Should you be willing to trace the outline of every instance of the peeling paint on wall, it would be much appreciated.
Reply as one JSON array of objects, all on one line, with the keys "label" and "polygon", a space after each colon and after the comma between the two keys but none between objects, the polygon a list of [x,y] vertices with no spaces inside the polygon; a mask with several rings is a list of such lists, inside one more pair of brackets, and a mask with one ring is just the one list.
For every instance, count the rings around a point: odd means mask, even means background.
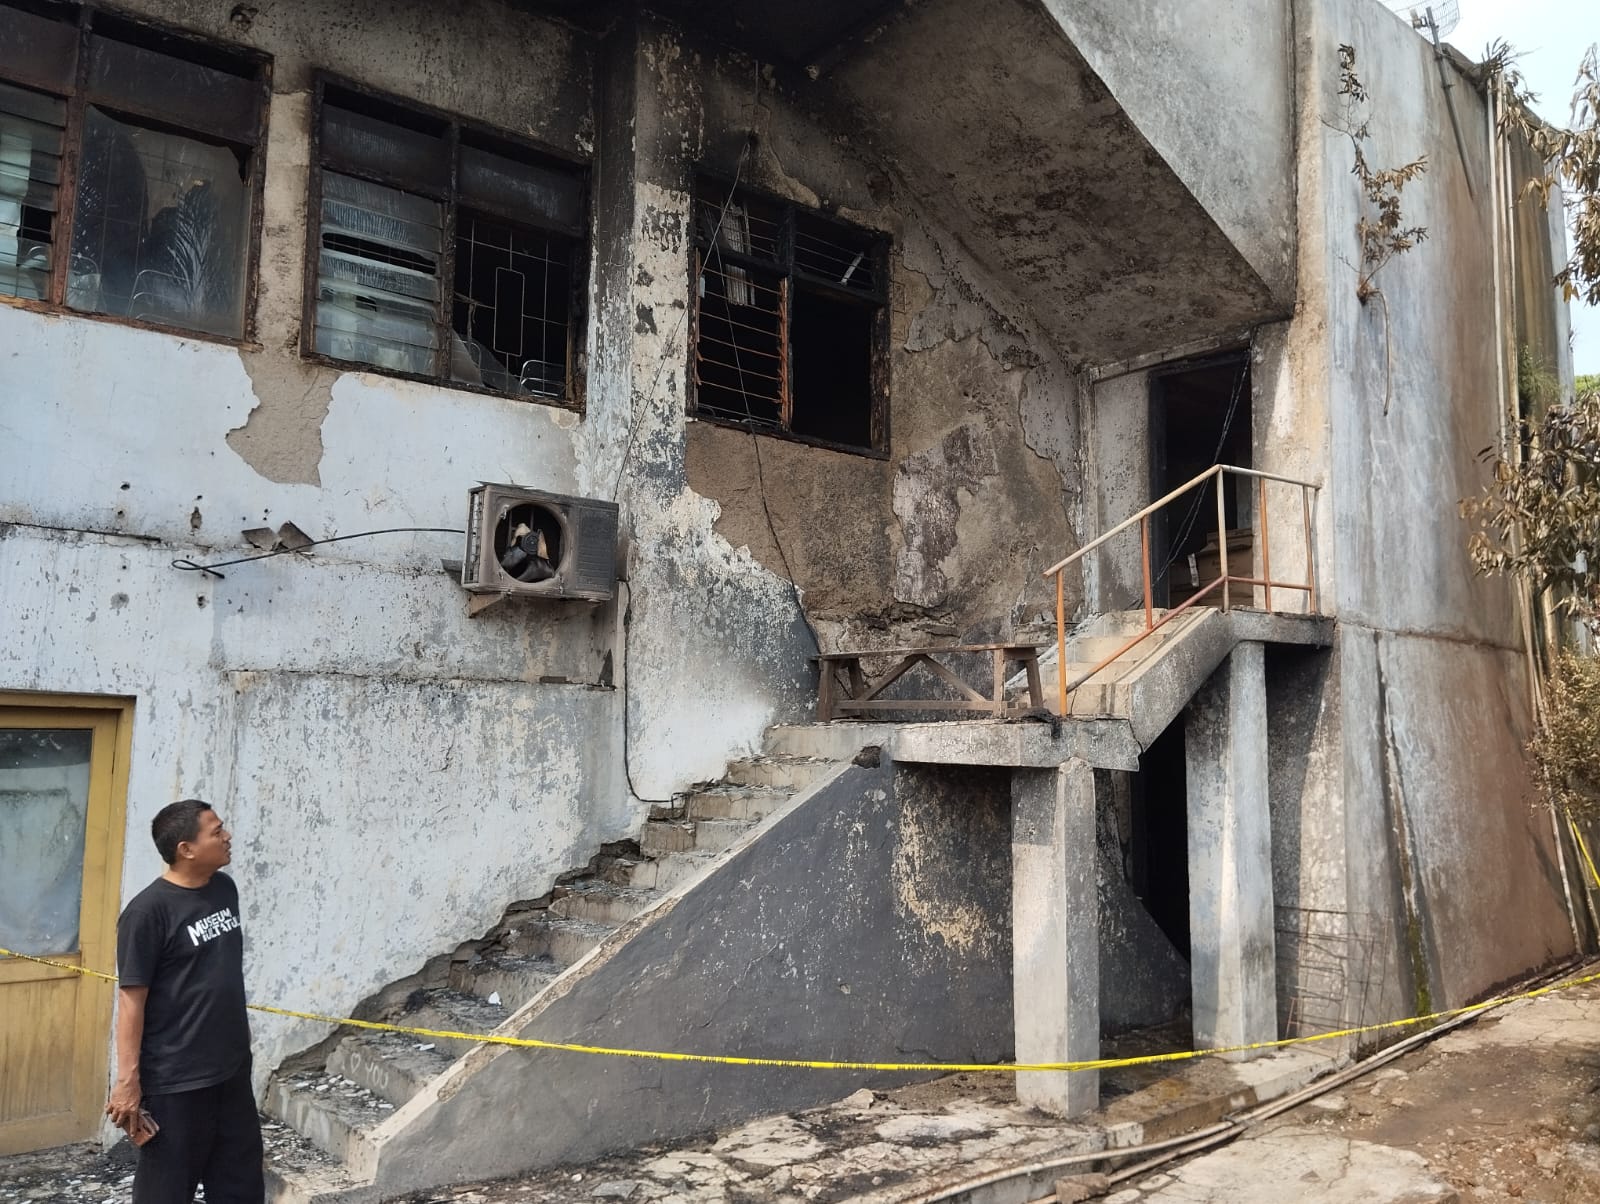
[{"label": "peeling paint on wall", "polygon": [[319,365],[296,361],[264,363],[258,356],[246,353],[240,356],[256,400],[244,423],[228,432],[226,442],[246,463],[267,479],[286,484],[321,484],[319,467],[323,452],[321,427],[331,405],[333,384],[340,373]]}]

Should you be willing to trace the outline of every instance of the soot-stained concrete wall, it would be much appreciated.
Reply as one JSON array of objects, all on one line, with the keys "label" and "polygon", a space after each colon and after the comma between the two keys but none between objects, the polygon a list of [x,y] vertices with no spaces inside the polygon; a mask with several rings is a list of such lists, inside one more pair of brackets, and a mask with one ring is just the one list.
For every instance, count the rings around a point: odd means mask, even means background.
[{"label": "soot-stained concrete wall", "polygon": [[[991,1061],[1005,1057],[1010,1046],[1008,806],[1003,772],[974,773],[966,793],[919,787],[920,777],[885,761],[875,769],[851,768],[646,922],[614,955],[562,981],[526,1022],[524,1035],[637,1047],[824,1059]],[[863,1083],[892,1084],[905,1076],[648,1062],[486,1048],[468,1086],[443,1099],[387,1144],[380,1162],[380,1182],[410,1183],[424,1169],[433,1182],[582,1160],[601,1153],[708,1130],[737,1118],[800,1108],[842,1096]],[[506,1131],[530,1135],[526,1144],[504,1141]]]},{"label": "soot-stained concrete wall", "polygon": [[[686,464],[690,487],[719,504],[717,531],[775,572],[793,576],[825,644],[929,638],[928,633],[996,636],[1037,626],[1054,602],[1038,571],[1075,545],[1081,487],[1077,400],[1072,372],[1022,304],[968,251],[961,236],[941,227],[860,130],[856,113],[832,90],[764,83],[751,59],[707,52],[698,90],[705,168],[882,231],[891,239],[890,442],[887,459],[863,457],[800,445],[698,422],[687,429]],[[744,152],[746,130],[757,136],[753,151]]]},{"label": "soot-stained concrete wall", "polygon": [[[1010,777],[1003,769],[897,766],[885,758],[877,767],[849,767],[684,894],[637,921],[634,937],[562,981],[527,1017],[521,1035],[540,1039],[781,1058],[888,1061],[994,1061],[1011,1056]],[[820,1104],[865,1084],[884,1086],[906,1081],[905,1074],[749,1068],[588,1058],[557,1052],[485,1048],[456,1071],[463,1083],[437,1086],[438,1104],[416,1108],[416,1120],[388,1141],[380,1158],[379,1183],[411,1183],[422,1168],[437,1182],[562,1163],[708,1130],[739,1119]],[[1159,989],[1179,1001],[1186,995],[1182,978],[1155,983],[1157,961],[1130,958],[1131,944],[1114,938],[1102,959],[1106,1024],[1114,1028]],[[504,1140],[507,1131],[530,1135],[526,1144]],[[1137,926],[1122,915],[1120,933]]]},{"label": "soot-stained concrete wall", "polygon": [[[1329,417],[1333,608],[1337,610],[1349,907],[1371,905],[1384,932],[1383,1010],[1454,1005],[1571,950],[1573,943],[1547,817],[1537,813],[1522,747],[1530,729],[1523,660],[1512,591],[1503,581],[1476,578],[1464,550],[1468,530],[1457,517],[1457,500],[1479,492],[1487,470],[1477,455],[1498,437],[1493,245],[1484,96],[1458,71],[1452,94],[1466,138],[1466,164],[1457,151],[1432,49],[1393,13],[1356,0],[1327,0],[1302,13],[1302,103],[1325,123],[1304,154],[1319,159],[1324,244],[1303,253],[1302,270],[1319,286],[1302,319],[1327,331],[1323,379]],[[1357,298],[1357,221],[1363,203],[1344,133],[1352,117],[1367,123],[1367,158],[1383,167],[1426,155],[1430,166],[1403,194],[1405,221],[1429,227],[1428,242],[1390,261],[1375,278],[1387,304]],[[1370,101],[1353,114],[1338,92],[1337,46],[1352,45]],[[1481,186],[1469,193],[1466,172]]]},{"label": "soot-stained concrete wall", "polygon": [[1294,107],[1286,101],[1292,94],[1292,5],[1276,0],[1218,0],[1202,5],[1170,5],[1158,0],[1045,0],[1045,8],[1066,32],[1080,54],[1122,104],[1133,124],[1171,166],[1287,309],[1294,292],[1295,177]]},{"label": "soot-stained concrete wall", "polygon": [[[11,443],[0,482],[0,613],[13,637],[0,645],[0,689],[131,696],[135,709],[123,896],[139,891],[161,868],[147,837],[150,816],[174,797],[212,798],[233,828],[248,942],[247,985],[252,999],[339,1014],[410,967],[490,925],[511,899],[536,896],[601,842],[630,835],[642,817],[622,775],[620,607],[508,604],[472,620],[440,560],[460,557],[459,535],[402,532],[225,570],[222,579],[178,572],[175,557],[203,562],[250,554],[240,529],[291,521],[314,537],[393,527],[460,528],[470,485],[483,478],[578,492],[577,412],[306,363],[299,358],[312,74],[316,68],[533,139],[581,162],[595,152],[596,47],[588,37],[490,0],[440,10],[424,3],[218,6],[175,0],[134,0],[127,11],[271,54],[273,75],[253,338],[237,346],[0,304],[0,424]],[[285,1053],[322,1035],[320,1027],[258,1017],[256,1068],[265,1076]],[[687,754],[666,750],[663,774],[679,786],[725,755],[712,734]]]}]

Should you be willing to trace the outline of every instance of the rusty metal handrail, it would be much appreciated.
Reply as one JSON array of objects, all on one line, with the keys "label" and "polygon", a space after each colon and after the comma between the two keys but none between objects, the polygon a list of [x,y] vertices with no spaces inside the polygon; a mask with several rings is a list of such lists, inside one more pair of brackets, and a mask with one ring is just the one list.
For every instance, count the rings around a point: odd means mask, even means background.
[{"label": "rusty metal handrail", "polygon": [[[1311,495],[1321,490],[1321,484],[1267,472],[1218,463],[1153,502],[1044,571],[1043,577],[1056,577],[1058,713],[1067,716],[1069,693],[1216,590],[1221,589],[1223,611],[1230,609],[1230,584],[1261,586],[1266,611],[1273,612],[1272,590],[1285,589],[1308,593],[1308,611],[1317,613],[1318,598],[1315,566]],[[1065,569],[1137,523],[1140,528],[1140,559],[1143,589],[1144,627],[1109,655],[1069,684],[1066,669]],[[1167,611],[1159,620],[1154,617],[1149,518],[1160,509],[1214,478],[1218,478],[1217,513],[1219,576],[1199,589],[1180,605]],[[1308,579],[1304,583],[1273,580],[1270,565],[1267,486],[1270,481],[1299,488]],[[1229,574],[1223,477],[1227,473],[1259,481],[1256,519],[1262,556],[1260,577]]]}]

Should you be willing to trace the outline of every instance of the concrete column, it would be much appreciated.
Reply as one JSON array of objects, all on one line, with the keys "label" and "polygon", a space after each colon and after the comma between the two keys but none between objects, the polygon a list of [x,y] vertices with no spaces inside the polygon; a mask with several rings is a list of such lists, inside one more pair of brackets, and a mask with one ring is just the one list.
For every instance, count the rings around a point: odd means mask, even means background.
[{"label": "concrete column", "polygon": [[1276,1039],[1275,960],[1264,645],[1240,643],[1187,708],[1185,734],[1191,958],[1194,1039],[1198,1047],[1235,1045]]},{"label": "concrete column", "polygon": [[[1015,769],[1012,778],[1012,915],[1015,1047],[1017,1061],[1030,1063],[1095,1060],[1099,1055],[1099,950],[1094,775],[1088,763],[1073,758],[1055,770]],[[1098,1106],[1098,1071],[1020,1073],[1016,1076],[1019,1101],[1060,1116],[1074,1116]]]}]

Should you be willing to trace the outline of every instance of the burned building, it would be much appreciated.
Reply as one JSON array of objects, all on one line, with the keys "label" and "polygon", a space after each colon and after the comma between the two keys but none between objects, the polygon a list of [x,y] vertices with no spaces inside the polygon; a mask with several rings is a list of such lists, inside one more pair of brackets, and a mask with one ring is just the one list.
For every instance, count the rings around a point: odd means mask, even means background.
[{"label": "burned building", "polygon": [[[185,794],[212,799],[235,830],[253,1000],[310,1012],[613,1046],[832,1059],[986,1061],[1095,1048],[1100,1032],[1194,1011],[1197,1038],[1292,1036],[1462,1002],[1591,939],[1561,847],[1526,775],[1528,623],[1507,586],[1474,578],[1456,510],[1515,411],[1518,348],[1562,346],[1564,313],[1548,281],[1560,222],[1524,203],[1480,73],[1430,42],[1374,0],[1234,0],[1205,7],[1014,0],[784,5],[473,0],[463,3],[0,2],[0,799],[0,943],[105,971],[118,906],[160,868],[143,834],[158,807]],[[280,1186],[389,1192],[561,1162],[843,1094],[859,1081],[458,1044],[425,1051],[258,1015],[256,1067],[266,1106],[335,1158],[322,1179]],[[0,961],[0,1052],[24,1088],[0,1096],[0,1149],[35,1148],[100,1132],[112,991],[67,971]],[[1369,277],[1356,228],[1366,203],[1350,169],[1358,128],[1375,163],[1429,159],[1403,203],[1429,240]],[[880,662],[962,647],[933,702],[969,704],[951,723],[863,706]],[[325,1068],[367,1085],[343,1111],[303,1085]],[[1040,1104],[1070,1111],[1093,1097],[1093,1077],[1038,1086]],[[820,666],[839,682],[849,720],[814,726]],[[1340,46],[1355,48],[1367,100],[1342,90]],[[1103,543],[1093,542],[1172,491],[1181,495]]]}]

